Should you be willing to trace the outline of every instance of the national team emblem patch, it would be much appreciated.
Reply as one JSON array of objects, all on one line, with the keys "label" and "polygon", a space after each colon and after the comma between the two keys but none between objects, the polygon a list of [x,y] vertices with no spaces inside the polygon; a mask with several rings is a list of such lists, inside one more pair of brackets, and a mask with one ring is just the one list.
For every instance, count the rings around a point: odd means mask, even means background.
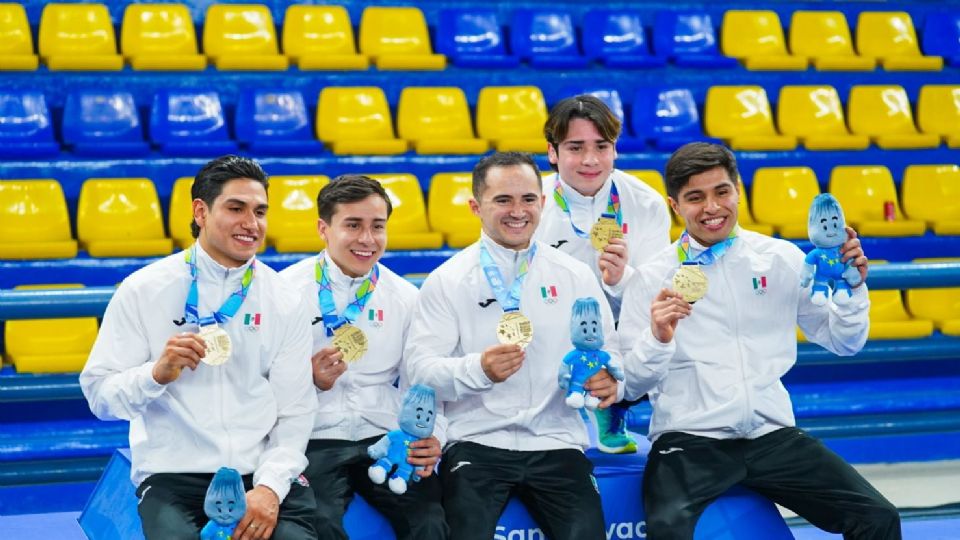
[{"label": "national team emblem patch", "polygon": [[381,327],[383,325],[384,317],[384,313],[382,309],[368,309],[368,320],[371,326],[377,327]]},{"label": "national team emblem patch", "polygon": [[754,293],[757,295],[764,295],[767,290],[767,280],[766,276],[760,276],[752,278]]},{"label": "national team emblem patch", "polygon": [[243,324],[251,331],[258,331],[261,323],[261,313],[246,313],[244,316],[244,320]]},{"label": "national team emblem patch", "polygon": [[555,304],[558,300],[558,294],[557,289],[555,285],[551,285],[547,286],[541,286],[540,290],[543,301],[548,304]]}]

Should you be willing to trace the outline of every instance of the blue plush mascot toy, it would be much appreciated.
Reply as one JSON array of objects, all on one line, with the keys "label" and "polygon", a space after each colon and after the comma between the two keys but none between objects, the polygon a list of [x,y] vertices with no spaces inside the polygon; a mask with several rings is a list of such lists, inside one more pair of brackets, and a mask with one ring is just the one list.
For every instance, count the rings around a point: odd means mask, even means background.
[{"label": "blue plush mascot toy", "polygon": [[808,236],[815,248],[806,255],[805,262],[801,275],[801,287],[808,287],[812,281],[811,301],[816,305],[824,305],[832,297],[835,304],[841,305],[846,303],[851,299],[852,288],[861,283],[861,276],[851,261],[841,262],[840,248],[847,239],[846,224],[842,209],[836,198],[827,192],[816,196],[811,205],[808,218]]},{"label": "blue plush mascot toy", "polygon": [[623,370],[619,362],[612,360],[610,354],[600,349],[604,346],[603,324],[599,303],[594,297],[576,299],[572,307],[570,328],[571,340],[575,349],[565,355],[560,366],[558,380],[560,388],[567,391],[565,401],[568,406],[578,409],[584,407],[594,409],[599,403],[599,399],[587,393],[583,386],[587,380],[605,367],[614,378],[620,381],[624,380]]},{"label": "blue plush mascot toy", "polygon": [[[435,393],[431,387],[418,384],[410,387],[404,395],[398,419],[400,429],[391,431],[385,435],[376,443],[368,448],[368,456],[377,461],[368,468],[368,474],[373,483],[382,484],[389,474],[388,488],[394,493],[401,494],[405,493],[410,480],[419,481],[420,477],[414,471],[424,467],[415,467],[407,462],[410,442],[431,437],[433,432],[436,418]],[[396,470],[391,473],[395,465]]]},{"label": "blue plush mascot toy", "polygon": [[246,511],[245,492],[241,476],[237,470],[231,468],[221,467],[214,476],[208,488],[204,502],[204,510],[210,520],[202,529],[200,535],[201,540],[225,539],[230,540],[234,529]]}]

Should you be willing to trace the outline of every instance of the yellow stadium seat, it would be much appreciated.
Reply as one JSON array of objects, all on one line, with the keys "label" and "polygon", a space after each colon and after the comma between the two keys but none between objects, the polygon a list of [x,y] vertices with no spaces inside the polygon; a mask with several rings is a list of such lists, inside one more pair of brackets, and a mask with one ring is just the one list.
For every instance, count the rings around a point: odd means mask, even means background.
[{"label": "yellow stadium seat", "polygon": [[389,249],[394,250],[429,249],[439,249],[443,244],[443,237],[441,233],[430,230],[422,190],[417,178],[410,174],[372,174],[367,176],[380,182],[389,196],[393,209],[387,227]]},{"label": "yellow stadium seat", "polygon": [[165,237],[158,196],[153,184],[148,178],[91,178],[84,182],[79,196],[77,222],[80,245],[94,257],[148,256],[169,254],[172,250],[172,240]]},{"label": "yellow stadium seat", "polygon": [[[860,236],[917,236],[925,233],[925,224],[921,221],[906,219],[901,211],[894,183],[889,168],[882,166],[837,166],[832,171],[828,190],[836,197],[843,207],[847,222],[858,231]],[[894,221],[885,221],[885,206],[889,203],[893,205]]]},{"label": "yellow stadium seat", "polygon": [[77,242],[72,239],[70,223],[64,195],[59,183],[54,180],[0,180],[0,259],[74,258],[77,254]]},{"label": "yellow stadium seat", "polygon": [[872,71],[876,66],[876,58],[859,56],[854,52],[848,22],[841,11],[807,11],[799,10],[792,13],[789,39],[790,49],[794,54],[811,58],[816,69],[823,71]]},{"label": "yellow stadium seat", "polygon": [[760,223],[755,220],[751,212],[747,191],[742,181],[739,181],[739,190],[740,192],[738,202],[738,224],[741,228],[767,235],[774,235],[774,229],[772,225],[764,223]]},{"label": "yellow stadium seat", "polygon": [[38,66],[38,57],[34,54],[32,34],[23,5],[18,3],[1,3],[0,8],[0,71],[29,71],[36,70]]},{"label": "yellow stadium seat", "polygon": [[485,87],[480,90],[477,106],[477,131],[480,138],[490,140],[497,151],[521,151],[535,153],[546,153],[547,143],[543,135],[542,128],[547,118],[547,110],[545,100],[539,88],[532,86],[512,86],[510,87]]},{"label": "yellow stadium seat", "polygon": [[671,217],[671,226],[670,235],[671,239],[678,239],[684,228],[680,218],[675,214],[667,201],[668,196],[666,190],[664,180],[659,171],[649,170],[628,170],[624,172],[640,180],[652,188],[663,197],[669,213]]},{"label": "yellow stadium seat", "polygon": [[194,240],[191,231],[191,224],[193,220],[192,199],[191,188],[195,177],[181,177],[176,180],[172,188],[169,202],[168,225],[170,236],[177,248],[184,249],[193,244]]},{"label": "yellow stadium seat", "polygon": [[343,6],[309,5],[296,4],[288,7],[285,14],[282,35],[283,51],[302,70],[366,70],[369,66],[369,60],[366,55],[357,54],[353,30],[348,13]]},{"label": "yellow stadium seat", "polygon": [[472,175],[469,171],[462,173],[438,173],[432,177],[429,185],[427,209],[429,222],[432,230],[442,233],[447,245],[452,248],[463,248],[475,242],[480,236],[481,225],[479,218],[470,210],[469,201],[473,198],[472,189]]},{"label": "yellow stadium seat", "polygon": [[413,7],[381,7],[370,6],[365,8],[361,16],[360,29],[360,51],[374,60],[378,69],[385,70],[443,70],[446,66],[446,56],[433,53],[425,19],[419,8]]},{"label": "yellow stadium seat", "polygon": [[398,108],[398,129],[400,137],[411,142],[416,152],[420,154],[483,154],[490,148],[487,141],[475,138],[469,108],[463,91],[457,87],[406,87],[401,92]]},{"label": "yellow stadium seat", "polygon": [[923,85],[920,90],[918,101],[917,121],[921,131],[928,134],[935,134],[941,136],[950,148],[960,148],[960,85]]},{"label": "yellow stadium seat", "polygon": [[325,243],[317,232],[318,213],[316,200],[319,192],[330,180],[326,175],[313,176],[272,176],[270,180],[267,240],[280,252],[318,252],[325,247]]},{"label": "yellow stadium seat", "polygon": [[379,87],[325,87],[319,94],[316,123],[317,138],[330,145],[333,152],[338,155],[351,154],[385,155],[405,153],[408,148],[407,141],[398,139],[394,135],[391,113],[384,92]]},{"label": "yellow stadium seat", "polygon": [[201,71],[207,67],[206,56],[198,54],[196,31],[187,6],[182,4],[147,4],[137,3],[128,5],[125,9],[121,29],[121,50],[134,70],[158,70]]},{"label": "yellow stadium seat", "polygon": [[[26,320],[11,320],[6,323],[4,340],[7,355],[19,373],[64,373],[81,371],[88,357],[98,332],[97,318],[93,317]],[[78,284],[62,284],[60,285],[22,285],[14,288],[21,290],[65,289],[83,288]]]},{"label": "yellow stadium seat", "polygon": [[[908,311],[915,317],[921,319],[929,319],[933,321],[936,328],[946,335],[960,336],[960,287],[952,287],[948,288],[934,288],[912,289],[906,291],[906,303]],[[914,263],[960,262],[960,259],[914,259]]]},{"label": "yellow stadium seat", "polygon": [[753,214],[759,222],[772,225],[781,237],[791,239],[808,239],[807,221],[809,209],[813,199],[821,192],[814,170],[808,167],[763,167],[756,170],[752,183]]},{"label": "yellow stadium seat", "polygon": [[797,145],[797,137],[790,135],[780,135],[775,131],[770,107],[765,90],[759,86],[713,86],[708,89],[705,108],[705,130],[709,136],[724,139],[733,150],[794,150]]},{"label": "yellow stadium seat", "polygon": [[933,148],[938,146],[940,139],[938,135],[929,133],[919,133],[915,127],[910,102],[903,87],[895,85],[855,85],[851,90],[848,105],[848,115],[851,131],[856,134],[869,136],[880,148],[889,149]]},{"label": "yellow stadium seat", "polygon": [[727,10],[724,14],[721,27],[721,46],[724,54],[741,60],[748,70],[805,70],[808,62],[806,57],[790,55],[787,51],[783,31],[777,12],[766,10]]},{"label": "yellow stadium seat", "polygon": [[922,56],[912,20],[908,12],[874,12],[864,11],[859,14],[856,32],[857,49],[861,55],[879,58],[884,68],[890,71],[940,71],[943,66],[943,58],[938,56]]},{"label": "yellow stadium seat", "polygon": [[203,34],[203,50],[219,70],[261,70],[282,71],[288,68],[289,62],[287,58],[279,53],[275,27],[271,13],[266,6],[257,4],[211,4],[206,11]]},{"label": "yellow stadium seat", "polygon": [[64,4],[52,3],[45,6],[41,15],[39,34],[39,54],[50,70],[119,71],[123,66],[123,57],[117,54],[116,42],[113,24],[106,6],[102,4]]},{"label": "yellow stadium seat", "polygon": [[865,135],[851,135],[847,129],[842,106],[836,89],[830,86],[785,86],[781,88],[777,106],[778,127],[781,133],[798,137],[805,147],[811,150],[863,150],[869,147],[870,139]]},{"label": "yellow stadium seat", "polygon": [[938,235],[960,235],[960,168],[956,165],[913,165],[906,167],[902,183],[903,210],[911,219],[922,220]]},{"label": "yellow stadium seat", "polygon": [[916,319],[911,317],[904,307],[901,291],[897,290],[868,290],[871,303],[870,310],[870,326],[868,339],[916,339],[930,336],[934,329],[934,321],[927,319]]}]

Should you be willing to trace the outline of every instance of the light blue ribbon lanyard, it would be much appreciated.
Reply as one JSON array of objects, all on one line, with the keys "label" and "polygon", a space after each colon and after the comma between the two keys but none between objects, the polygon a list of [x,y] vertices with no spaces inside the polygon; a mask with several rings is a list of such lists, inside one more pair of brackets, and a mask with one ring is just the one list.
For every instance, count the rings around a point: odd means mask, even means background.
[{"label": "light blue ribbon lanyard", "polygon": [[318,285],[318,299],[327,336],[331,337],[336,329],[346,324],[351,324],[362,312],[367,302],[374,292],[379,279],[379,264],[374,264],[370,276],[363,281],[356,292],[355,297],[346,307],[341,315],[337,315],[327,263],[323,253],[318,256],[315,268],[315,278]]},{"label": "light blue ribbon lanyard", "polygon": [[242,305],[249,291],[254,275],[256,261],[251,261],[244,274],[241,281],[241,286],[238,290],[234,291],[219,309],[208,316],[200,317],[198,313],[198,270],[196,260],[196,244],[189,250],[185,251],[185,260],[189,267],[192,280],[184,309],[186,322],[202,327],[217,324],[226,324],[238,311]]},{"label": "light blue ribbon lanyard", "polygon": [[480,242],[480,262],[487,280],[493,292],[505,313],[519,311],[522,286],[536,252],[537,244],[531,244],[526,257],[521,263],[516,276],[508,292],[506,288],[502,274],[483,242]]}]

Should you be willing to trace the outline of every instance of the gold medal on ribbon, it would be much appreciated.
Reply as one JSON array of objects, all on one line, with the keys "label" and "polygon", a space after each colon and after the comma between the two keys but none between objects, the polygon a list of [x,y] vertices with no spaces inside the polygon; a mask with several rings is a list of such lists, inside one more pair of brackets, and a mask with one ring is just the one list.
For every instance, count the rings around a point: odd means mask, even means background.
[{"label": "gold medal on ribbon", "polygon": [[675,291],[681,294],[686,302],[693,303],[703,298],[707,292],[708,284],[707,277],[701,269],[699,265],[682,265],[673,276],[673,286]]},{"label": "gold medal on ribbon", "polygon": [[595,222],[590,231],[590,238],[591,244],[596,251],[603,251],[609,243],[611,238],[623,238],[623,233],[620,226],[615,219],[602,217]]},{"label": "gold medal on ribbon", "polygon": [[212,366],[218,366],[224,364],[229,360],[232,348],[232,344],[229,336],[224,329],[215,324],[201,327],[199,333],[205,344],[206,348],[206,354],[200,359],[205,363]]},{"label": "gold medal on ribbon", "polygon": [[528,318],[518,311],[511,311],[503,314],[499,321],[497,329],[497,337],[499,342],[503,344],[515,344],[523,348],[531,343],[533,336],[533,332],[532,325]]},{"label": "gold medal on ribbon", "polygon": [[360,359],[366,352],[368,348],[367,338],[361,329],[350,324],[344,324],[333,331],[332,343],[343,355],[343,360],[348,363],[354,362]]}]

